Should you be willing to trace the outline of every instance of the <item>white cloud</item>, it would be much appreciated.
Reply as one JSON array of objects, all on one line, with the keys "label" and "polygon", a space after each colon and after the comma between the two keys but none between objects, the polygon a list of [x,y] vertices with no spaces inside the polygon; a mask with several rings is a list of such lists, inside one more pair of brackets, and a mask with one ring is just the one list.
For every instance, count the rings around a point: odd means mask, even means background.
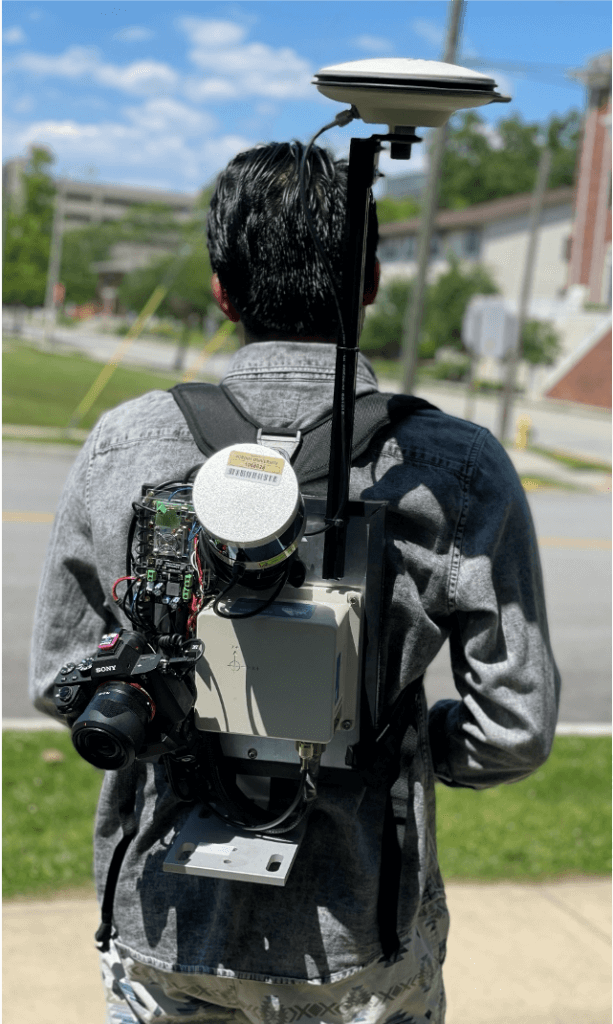
[{"label": "white cloud", "polygon": [[386,38],[365,34],[357,37],[350,41],[356,47],[367,52],[380,53],[388,53],[395,49],[394,43]]},{"label": "white cloud", "polygon": [[7,29],[3,32],[3,41],[8,44],[18,44],[26,41],[26,36],[23,30],[20,26],[14,26],[14,27]]},{"label": "white cloud", "polygon": [[125,112],[131,122],[139,128],[154,133],[181,132],[186,136],[210,134],[217,128],[217,120],[209,113],[193,109],[182,103],[168,97],[150,99],[142,105],[125,108]]},{"label": "white cloud", "polygon": [[442,47],[445,37],[445,29],[440,25],[426,19],[416,19],[411,23],[411,27],[414,33],[425,40],[433,46],[438,48]]},{"label": "white cloud", "polygon": [[242,26],[230,21],[206,20],[190,17],[185,17],[177,20],[177,25],[184,33],[191,44],[198,48],[207,49],[214,49],[221,47],[233,46],[241,43],[247,34],[247,30]]},{"label": "white cloud", "polygon": [[182,104],[160,99],[148,101],[140,107],[126,108],[127,121],[123,123],[109,120],[95,124],[78,122],[69,119],[36,121],[26,125],[4,120],[4,151],[13,154],[25,153],[32,143],[48,146],[57,156],[57,169],[67,166],[81,168],[85,159],[96,168],[98,178],[103,181],[118,180],[153,185],[163,178],[173,182],[173,187],[190,191],[198,189],[211,180],[235,154],[256,144],[256,140],[233,134],[217,136],[213,132],[214,120],[206,113],[191,110]]},{"label": "white cloud", "polygon": [[310,83],[312,67],[290,47],[274,48],[265,43],[245,41],[246,28],[233,22],[186,18],[178,20],[178,27],[185,32],[192,45],[188,55],[193,64],[208,77],[201,79],[188,79],[185,87],[187,95],[194,100],[235,98],[256,95],[272,98],[300,97],[312,92]]},{"label": "white cloud", "polygon": [[20,54],[15,60],[13,66],[41,76],[91,80],[100,85],[139,95],[146,95],[174,90],[178,82],[178,75],[169,65],[151,60],[138,61],[122,67],[102,62],[98,52],[94,47],[71,46],[64,53],[57,56],[51,56],[29,52]]},{"label": "white cloud", "polygon": [[184,83],[184,92],[188,99],[194,102],[201,102],[209,100],[217,101],[221,101],[234,98],[238,96],[238,92],[234,83],[222,78],[209,78],[205,79],[191,78],[187,78]]},{"label": "white cloud", "polygon": [[152,29],[142,26],[130,26],[122,29],[113,35],[113,39],[122,42],[133,42],[146,41],[152,39],[155,34]]}]

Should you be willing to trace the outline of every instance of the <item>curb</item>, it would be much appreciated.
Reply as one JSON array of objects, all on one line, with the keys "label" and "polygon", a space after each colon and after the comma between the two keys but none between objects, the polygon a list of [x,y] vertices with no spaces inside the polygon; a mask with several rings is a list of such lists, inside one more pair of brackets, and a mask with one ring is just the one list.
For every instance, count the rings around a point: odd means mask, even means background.
[{"label": "curb", "polygon": [[[611,736],[613,732],[613,726],[608,723],[559,723],[556,727],[556,736],[575,736],[592,737]],[[46,719],[34,718],[2,718],[2,730],[27,731],[61,730],[65,730],[66,726],[53,718]]]},{"label": "curb", "polygon": [[90,431],[80,428],[49,427],[32,425],[15,425],[2,423],[2,436],[20,440],[37,439],[67,439],[73,441],[84,441],[87,437]]}]

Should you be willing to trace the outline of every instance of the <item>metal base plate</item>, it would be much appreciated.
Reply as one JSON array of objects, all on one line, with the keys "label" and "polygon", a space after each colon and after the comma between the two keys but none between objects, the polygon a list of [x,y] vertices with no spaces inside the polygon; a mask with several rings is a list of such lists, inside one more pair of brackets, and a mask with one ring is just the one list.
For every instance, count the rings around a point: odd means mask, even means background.
[{"label": "metal base plate", "polygon": [[163,864],[164,871],[239,881],[253,882],[277,886],[285,885],[304,835],[306,822],[285,835],[274,837],[264,837],[229,826],[212,815],[202,818],[203,807],[197,805],[192,811],[184,826],[177,836]]}]

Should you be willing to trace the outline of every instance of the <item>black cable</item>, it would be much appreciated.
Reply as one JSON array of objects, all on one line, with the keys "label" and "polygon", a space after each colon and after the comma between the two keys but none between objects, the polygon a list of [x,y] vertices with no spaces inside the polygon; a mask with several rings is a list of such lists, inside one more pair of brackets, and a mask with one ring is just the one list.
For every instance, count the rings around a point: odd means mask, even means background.
[{"label": "black cable", "polygon": [[[130,524],[127,541],[126,562],[126,575],[131,577],[133,569],[132,546],[138,521],[138,516],[135,510]],[[134,510],[134,502],[132,506]]]},{"label": "black cable", "polygon": [[[332,127],[345,125],[351,120],[359,116],[358,111],[352,106],[350,110],[340,112],[334,120],[320,129],[311,139],[303,152],[299,170],[299,184],[300,196],[308,230],[328,276],[332,293],[338,313],[341,344],[336,346],[344,349],[346,341],[346,334],[344,320],[338,293],[338,286],[331,266],[320,239],[317,234],[316,228],[309,208],[306,187],[306,170],[308,157],[317,138]],[[325,527],[305,536],[313,536],[317,534],[326,532],[335,525],[348,499],[348,475],[346,461],[347,441],[345,415],[340,418],[341,436],[341,478],[344,482],[343,493],[340,497],[339,508],[333,517],[326,521]]]},{"label": "black cable", "polygon": [[288,561],[285,571],[272,595],[256,608],[244,613],[226,611],[222,611],[219,607],[219,601],[243,578],[244,572],[231,581],[228,585],[218,596],[215,600],[212,607],[214,612],[221,617],[228,619],[240,619],[252,617],[259,614],[270,606],[278,596],[288,580],[291,567],[291,561]]},{"label": "black cable", "polygon": [[[292,802],[284,812],[277,818],[270,822],[253,825],[248,825],[229,816],[224,815],[209,803],[208,806],[213,814],[225,823],[249,832],[269,834],[283,834],[294,829],[303,819],[313,802],[316,795],[316,786],[313,778],[307,769],[303,767],[297,792]],[[218,795],[224,804],[231,803],[220,777],[218,766],[215,764],[216,769],[215,778],[216,786],[220,791]],[[290,820],[292,815],[302,801],[306,804],[294,822]],[[307,785],[311,785],[311,794],[307,797]]]}]

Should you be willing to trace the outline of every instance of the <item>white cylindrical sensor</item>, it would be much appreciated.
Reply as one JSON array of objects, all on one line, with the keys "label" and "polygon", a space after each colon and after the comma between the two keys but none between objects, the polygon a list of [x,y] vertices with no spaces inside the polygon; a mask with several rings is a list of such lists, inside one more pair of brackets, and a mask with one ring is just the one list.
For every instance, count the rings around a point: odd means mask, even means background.
[{"label": "white cylindrical sensor", "polygon": [[205,552],[219,567],[232,569],[241,564],[246,572],[275,576],[296,550],[305,528],[305,512],[297,478],[293,468],[278,451],[261,445],[244,443],[232,445],[214,454],[199,470],[193,485],[193,504],[202,528],[202,540]]}]

